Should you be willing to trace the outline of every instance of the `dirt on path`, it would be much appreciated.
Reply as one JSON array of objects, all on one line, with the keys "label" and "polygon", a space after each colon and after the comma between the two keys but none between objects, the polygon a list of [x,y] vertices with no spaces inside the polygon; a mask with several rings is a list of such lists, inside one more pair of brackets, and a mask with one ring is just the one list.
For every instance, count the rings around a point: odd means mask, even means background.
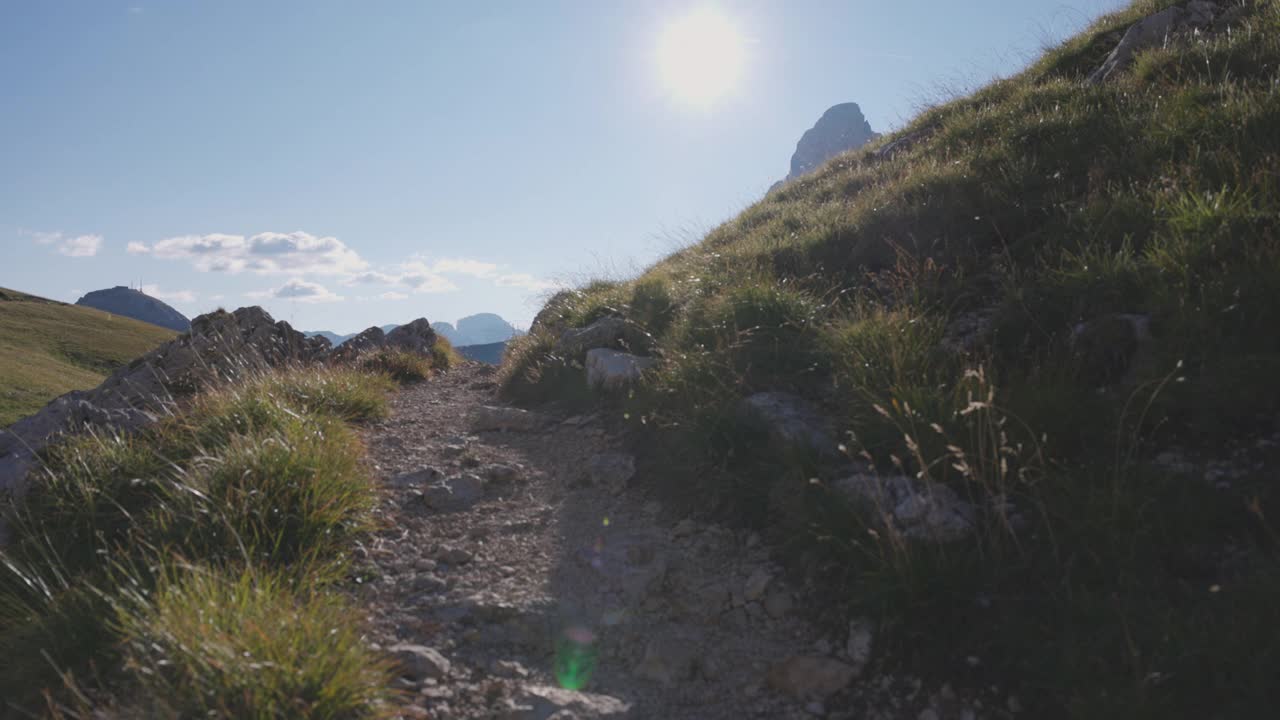
[{"label": "dirt on path", "polygon": [[372,571],[362,596],[375,642],[403,662],[404,717],[530,720],[611,717],[670,719],[912,717],[940,702],[914,687],[907,698],[897,681],[860,677],[871,650],[873,628],[853,626],[848,637],[825,636],[803,619],[802,593],[788,587],[757,535],[688,519],[664,524],[660,505],[644,493],[645,478],[634,477],[632,458],[597,416],[561,417],[496,407],[492,367],[469,364],[402,391],[392,400],[392,417],[365,432],[370,463],[387,488],[379,510],[384,526],[361,553]]}]

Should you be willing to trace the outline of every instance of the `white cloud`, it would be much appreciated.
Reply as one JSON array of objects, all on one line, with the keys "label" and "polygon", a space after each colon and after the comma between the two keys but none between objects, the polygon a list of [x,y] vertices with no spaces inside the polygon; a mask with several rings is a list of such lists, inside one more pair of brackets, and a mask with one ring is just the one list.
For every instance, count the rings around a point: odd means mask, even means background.
[{"label": "white cloud", "polygon": [[260,291],[248,293],[249,297],[257,299],[273,298],[290,300],[307,303],[319,303],[340,301],[344,298],[336,294],[319,284],[295,278],[289,280],[281,286],[267,291]]},{"label": "white cloud", "polygon": [[487,278],[492,277],[498,268],[496,264],[461,258],[447,258],[436,261],[431,267],[434,272],[440,274],[458,274],[481,278]]},{"label": "white cloud", "polygon": [[194,292],[190,290],[174,290],[168,291],[162,290],[159,286],[152,284],[142,286],[142,291],[146,294],[161,300],[175,302],[188,303],[192,303],[196,301],[196,296]]},{"label": "white cloud", "polygon": [[558,287],[557,283],[538,278],[532,275],[525,273],[513,273],[499,276],[494,281],[495,284],[502,287],[514,287],[523,288],[532,291],[541,291]]},{"label": "white cloud", "polygon": [[146,254],[151,252],[151,248],[144,243],[135,241],[131,241],[127,243],[126,252],[130,254]]},{"label": "white cloud", "polygon": [[63,232],[50,232],[19,230],[19,234],[29,236],[40,245],[56,245],[57,253],[70,257],[91,257],[96,255],[102,247],[103,239],[102,235],[90,234],[68,237]]},{"label": "white cloud", "polygon": [[[321,237],[299,231],[290,233],[264,232],[246,238],[240,235],[222,234],[191,235],[166,238],[155,243],[149,250],[157,257],[163,259],[186,260],[200,271],[237,273],[246,270],[262,274],[297,274],[346,275],[364,270],[368,265],[356,252],[336,238],[328,236]],[[139,243],[132,252],[144,252],[145,245]]]},{"label": "white cloud", "polygon": [[409,298],[409,295],[399,292],[391,291],[383,293],[378,297],[383,300],[404,300]]},{"label": "white cloud", "polygon": [[395,284],[400,280],[397,276],[375,271],[367,271],[358,274],[344,281],[344,284],[352,285],[357,284],[370,284],[391,285]]},{"label": "white cloud", "polygon": [[71,257],[92,257],[98,253],[102,245],[103,237],[99,235],[83,235],[59,241],[57,250],[60,254]]}]

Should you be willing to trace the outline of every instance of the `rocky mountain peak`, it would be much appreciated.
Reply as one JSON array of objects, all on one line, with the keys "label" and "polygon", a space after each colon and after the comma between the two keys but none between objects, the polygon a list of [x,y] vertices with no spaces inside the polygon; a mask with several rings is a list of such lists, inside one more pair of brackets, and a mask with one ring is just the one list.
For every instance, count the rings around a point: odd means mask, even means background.
[{"label": "rocky mountain peak", "polygon": [[849,102],[835,105],[824,112],[815,125],[801,136],[791,160],[789,180],[815,170],[828,160],[836,155],[862,146],[880,136],[872,130],[858,103]]}]

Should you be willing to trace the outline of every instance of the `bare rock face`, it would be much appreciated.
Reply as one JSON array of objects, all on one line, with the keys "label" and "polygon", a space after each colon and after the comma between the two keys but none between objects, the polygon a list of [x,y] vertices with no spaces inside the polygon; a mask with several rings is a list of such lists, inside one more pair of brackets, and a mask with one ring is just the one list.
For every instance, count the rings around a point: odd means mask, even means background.
[{"label": "bare rock face", "polygon": [[261,307],[247,307],[232,313],[220,310],[196,318],[187,333],[116,371],[95,389],[64,394],[34,415],[24,418],[0,433],[0,494],[24,494],[28,472],[35,466],[36,454],[62,433],[82,431],[87,426],[130,431],[154,422],[179,399],[217,383],[231,380],[274,367],[318,360],[329,351],[329,343],[321,338],[308,338],[284,322],[277,322]]},{"label": "bare rock face", "polygon": [[1116,47],[1104,62],[1088,79],[1090,83],[1101,83],[1128,67],[1139,52],[1165,43],[1176,33],[1185,31],[1210,28],[1222,10],[1217,4],[1203,0],[1193,0],[1183,7],[1170,7],[1140,20],[1129,27]]},{"label": "bare rock face", "polygon": [[837,453],[837,439],[832,424],[810,403],[798,396],[782,392],[762,392],[751,395],[741,402],[741,410],[746,417],[764,424],[775,441],[785,446],[806,448],[826,457]]},{"label": "bare rock face", "polygon": [[871,128],[857,103],[843,103],[829,108],[811,129],[805,132],[799,141],[791,160],[790,173],[786,180],[794,179],[817,169],[829,159],[844,152],[858,148],[879,137]]},{"label": "bare rock face", "polygon": [[586,379],[589,387],[604,389],[619,389],[639,380],[645,371],[653,367],[657,363],[654,359],[603,348],[595,348],[586,353]]},{"label": "bare rock face", "polygon": [[562,333],[557,346],[557,352],[567,357],[576,358],[593,349],[608,348],[627,350],[634,352],[646,352],[652,339],[637,325],[621,317],[607,316],[598,319],[585,327],[568,329]]},{"label": "bare rock face", "polygon": [[885,525],[884,529],[895,532],[908,539],[945,543],[962,539],[973,531],[976,517],[976,509],[947,486],[926,480],[899,476],[882,477],[874,475],[858,474],[836,481],[833,485],[834,490],[853,506],[866,512]]},{"label": "bare rock face", "polygon": [[398,326],[385,336],[385,342],[386,346],[424,354],[429,353],[435,345],[437,335],[426,318],[420,318],[405,325]]}]

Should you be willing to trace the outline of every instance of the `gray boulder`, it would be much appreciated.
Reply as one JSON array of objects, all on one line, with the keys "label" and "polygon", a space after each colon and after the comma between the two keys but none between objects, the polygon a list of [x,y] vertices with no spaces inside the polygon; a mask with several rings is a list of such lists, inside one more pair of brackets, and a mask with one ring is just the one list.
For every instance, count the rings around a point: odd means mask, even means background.
[{"label": "gray boulder", "polygon": [[607,316],[598,319],[586,327],[566,329],[561,335],[556,347],[557,352],[565,357],[576,358],[593,349],[604,348],[644,351],[649,347],[651,339],[641,328],[623,318],[614,316]]},{"label": "gray boulder", "polygon": [[589,387],[610,390],[622,388],[640,379],[645,371],[655,366],[656,362],[653,358],[642,357],[605,348],[596,348],[588,351],[586,357],[586,379]]},{"label": "gray boulder", "polygon": [[838,453],[836,434],[831,421],[820,413],[811,403],[796,395],[782,392],[762,392],[750,396],[742,401],[741,408],[744,414],[749,420],[762,423],[766,426],[772,438],[781,445],[808,449],[825,456],[832,456]]},{"label": "gray boulder", "polygon": [[468,509],[484,498],[485,484],[481,477],[472,473],[462,473],[431,484],[423,492],[424,502],[432,509],[443,512],[455,512]]},{"label": "gray boulder", "polygon": [[926,480],[899,476],[884,477],[868,474],[860,474],[834,481],[831,489],[857,509],[870,515],[882,523],[882,529],[893,532],[907,539],[946,543],[964,538],[973,530],[976,516],[975,507],[960,498],[950,487]]},{"label": "gray boulder", "polygon": [[472,431],[502,431],[525,432],[536,431],[547,425],[547,418],[540,414],[512,407],[494,406],[481,406],[475,410],[472,418],[471,427]]},{"label": "gray boulder", "polygon": [[631,716],[631,705],[611,696],[564,689],[552,686],[526,685],[520,690],[500,716],[505,720],[542,720],[575,718],[579,720],[588,720],[596,718],[622,718]]}]

